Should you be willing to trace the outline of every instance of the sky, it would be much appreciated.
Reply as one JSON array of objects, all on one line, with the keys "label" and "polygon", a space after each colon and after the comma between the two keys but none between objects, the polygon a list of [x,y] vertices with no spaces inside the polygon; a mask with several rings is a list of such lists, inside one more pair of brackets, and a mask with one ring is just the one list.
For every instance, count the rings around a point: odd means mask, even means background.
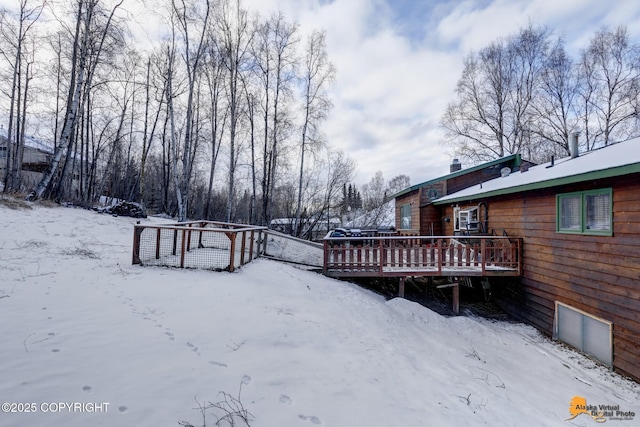
[{"label": "sky", "polygon": [[462,71],[463,58],[474,50],[479,50],[498,38],[509,36],[530,22],[544,26],[565,38],[567,49],[574,56],[587,45],[592,35],[604,25],[611,27],[626,25],[633,41],[640,44],[640,2],[632,0],[615,0],[606,2],[599,0],[483,0],[479,1],[345,0],[246,0],[246,4],[264,14],[276,9],[297,20],[303,32],[318,28],[326,30],[328,55],[338,71],[332,91],[333,109],[325,125],[328,142],[342,149],[357,162],[356,182],[368,182],[379,169],[387,181],[400,174],[408,174],[412,185],[446,174],[456,153],[443,143],[443,132],[438,123],[448,103],[455,99],[455,88]]},{"label": "sky", "polygon": [[[567,50],[574,58],[601,26],[626,25],[633,42],[640,43],[640,2],[633,0],[469,0],[461,1],[421,0],[244,0],[244,6],[265,16],[280,9],[288,19],[297,21],[302,35],[317,29],[325,29],[329,57],[337,69],[336,79],[331,91],[333,108],[324,126],[328,142],[341,149],[358,163],[355,182],[363,185],[381,170],[386,181],[400,174],[408,175],[412,185],[446,174],[456,153],[443,142],[443,133],[439,121],[448,104],[455,99],[456,84],[461,74],[464,57],[497,39],[511,35],[530,23],[545,26],[565,39]],[[149,23],[157,19],[152,12],[156,3],[149,0],[125,0],[122,7],[130,12],[130,22],[133,33],[152,39],[159,34],[141,32],[141,28],[159,28]],[[0,0],[0,6],[15,8],[15,0]],[[463,167],[474,166],[463,162]]]}]

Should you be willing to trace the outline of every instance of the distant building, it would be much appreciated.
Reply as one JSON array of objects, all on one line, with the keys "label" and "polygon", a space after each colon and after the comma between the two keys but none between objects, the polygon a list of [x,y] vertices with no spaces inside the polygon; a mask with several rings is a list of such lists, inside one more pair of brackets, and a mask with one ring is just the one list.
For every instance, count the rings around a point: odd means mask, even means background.
[{"label": "distant building", "polygon": [[[38,183],[49,166],[53,157],[53,147],[45,142],[36,139],[31,137],[25,137],[25,143],[21,174],[22,187],[26,190],[33,188]],[[9,148],[4,129],[0,137],[0,182],[3,181],[6,172],[8,148]]]}]

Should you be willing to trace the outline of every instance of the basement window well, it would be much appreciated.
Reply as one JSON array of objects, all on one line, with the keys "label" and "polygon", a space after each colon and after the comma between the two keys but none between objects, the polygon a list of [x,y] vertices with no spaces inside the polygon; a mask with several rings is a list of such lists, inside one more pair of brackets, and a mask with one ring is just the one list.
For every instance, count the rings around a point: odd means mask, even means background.
[{"label": "basement window well", "polygon": [[556,301],[555,306],[554,339],[560,340],[593,357],[611,368],[613,363],[612,344],[612,322],[591,315],[583,311],[560,302]]}]

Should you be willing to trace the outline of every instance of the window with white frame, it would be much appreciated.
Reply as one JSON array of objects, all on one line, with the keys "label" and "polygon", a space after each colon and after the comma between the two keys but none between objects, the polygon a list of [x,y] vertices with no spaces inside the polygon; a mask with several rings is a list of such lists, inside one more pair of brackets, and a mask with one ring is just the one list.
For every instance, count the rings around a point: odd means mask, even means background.
[{"label": "window with white frame", "polygon": [[612,236],[612,189],[607,189],[591,190],[587,191],[561,194],[557,195],[557,232],[562,233],[593,234]]},{"label": "window with white frame", "polygon": [[403,229],[411,229],[412,224],[411,217],[411,204],[405,204],[400,207],[400,228]]},{"label": "window with white frame", "polygon": [[454,221],[455,219],[454,228],[455,231],[474,231],[478,230],[479,226],[478,213],[478,206],[464,209],[462,209],[459,207],[454,207]]},{"label": "window with white frame", "polygon": [[7,147],[5,146],[0,146],[0,158],[6,158],[7,156]]}]

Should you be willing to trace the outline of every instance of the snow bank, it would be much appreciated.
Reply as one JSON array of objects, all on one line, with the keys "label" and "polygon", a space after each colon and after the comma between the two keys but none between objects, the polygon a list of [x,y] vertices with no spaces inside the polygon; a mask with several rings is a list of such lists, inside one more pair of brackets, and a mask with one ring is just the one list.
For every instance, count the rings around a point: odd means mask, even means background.
[{"label": "snow bank", "polygon": [[[0,320],[3,324],[0,351],[0,400],[15,404],[7,409],[36,409],[28,413],[0,412],[0,426],[36,425],[93,426],[148,426],[175,425],[182,420],[202,425],[198,404],[221,399],[220,390],[236,396],[242,384],[241,401],[253,417],[252,426],[409,426],[430,425],[555,426],[567,424],[569,402],[575,396],[584,396],[589,404],[610,404],[640,414],[640,388],[564,347],[552,343],[525,325],[468,318],[445,318],[417,304],[399,299],[389,300],[353,285],[261,258],[233,273],[130,266],[134,219],[100,215],[80,209],[36,207],[28,210],[12,210],[0,205]],[[84,404],[73,410],[50,404],[58,402]],[[108,404],[106,411],[88,411],[90,403]],[[587,425],[594,422],[583,414],[571,422]],[[640,415],[633,421],[615,422],[619,426],[638,425]],[[207,425],[215,424],[215,412],[208,413]],[[160,222],[153,217],[142,221]]]}]

